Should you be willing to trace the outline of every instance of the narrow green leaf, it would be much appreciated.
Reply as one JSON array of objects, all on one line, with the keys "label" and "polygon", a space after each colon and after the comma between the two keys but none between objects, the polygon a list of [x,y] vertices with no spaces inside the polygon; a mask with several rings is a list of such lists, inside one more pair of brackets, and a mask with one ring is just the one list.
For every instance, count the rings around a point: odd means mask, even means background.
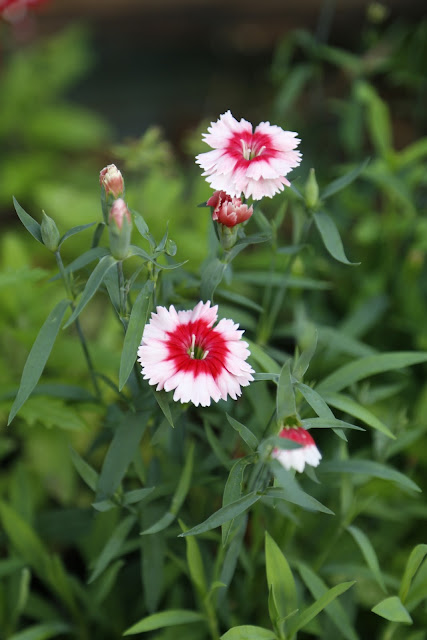
[{"label": "narrow green leaf", "polygon": [[125,414],[119,426],[115,432],[114,436],[104,460],[98,481],[97,494],[96,500],[103,500],[112,496],[120,484],[134,456],[146,428],[149,413],[129,413]]},{"label": "narrow green leaf", "polygon": [[197,535],[215,528],[236,517],[247,510],[256,502],[260,499],[261,494],[253,491],[222,508],[221,508],[210,516],[203,522],[184,533],[181,533],[179,537],[183,537],[191,535]]},{"label": "narrow green leaf", "polygon": [[100,606],[105,599],[109,594],[113,588],[117,580],[118,574],[125,563],[122,559],[112,563],[104,572],[97,582],[93,587],[93,591],[91,593],[91,597],[93,602],[96,606]]},{"label": "narrow green leaf", "polygon": [[128,505],[138,503],[148,497],[155,489],[155,487],[148,487],[129,491],[124,494],[122,501],[124,505]]},{"label": "narrow green leaf", "polygon": [[302,383],[297,383],[297,388],[301,393],[307,402],[312,408],[315,412],[320,418],[334,420],[335,416],[323,398],[317,391],[306,385]]},{"label": "narrow green leaf", "polygon": [[302,490],[297,481],[290,472],[285,469],[277,460],[272,460],[270,463],[273,473],[280,486],[267,489],[264,493],[265,496],[271,498],[282,499],[297,505],[308,511],[320,511],[327,514],[333,515],[333,512],[318,501],[313,497]]},{"label": "narrow green leaf", "polygon": [[262,368],[265,372],[276,374],[280,374],[281,369],[277,362],[270,357],[264,350],[245,336],[245,340],[248,344],[251,356]]},{"label": "narrow green leaf", "polygon": [[250,625],[242,625],[240,626],[234,627],[221,636],[220,640],[277,640],[277,637],[273,631],[261,627]]},{"label": "narrow green leaf", "polygon": [[102,550],[96,561],[88,583],[89,584],[98,578],[108,566],[112,560],[116,558],[123,546],[128,535],[135,523],[135,515],[129,515],[118,524]]},{"label": "narrow green leaf", "polygon": [[156,246],[156,243],[152,235],[149,230],[149,228],[144,219],[142,215],[132,209],[130,210],[133,215],[135,225],[141,236],[149,242],[151,246],[152,250],[154,250]]},{"label": "narrow green leaf", "polygon": [[339,232],[333,219],[326,213],[318,211],[313,214],[314,221],[322,239],[325,247],[332,257],[343,264],[352,265],[357,265],[361,263],[353,263],[348,260],[345,254],[341,238]]},{"label": "narrow green leaf", "polygon": [[338,428],[345,428],[364,431],[362,427],[337,419],[331,419],[323,418],[317,417],[319,418],[311,418],[302,420],[302,425],[305,429],[318,428],[329,428],[333,429]]},{"label": "narrow green leaf", "polygon": [[201,613],[192,611],[178,609],[180,610],[171,610],[153,614],[141,620],[125,631],[123,635],[132,635],[144,632],[172,626],[189,623],[205,621],[205,617]]},{"label": "narrow green leaf", "polygon": [[98,247],[100,241],[104,230],[106,226],[105,222],[99,222],[96,227],[92,238],[91,248],[93,249]]},{"label": "narrow green leaf", "polygon": [[174,424],[171,410],[170,405],[169,397],[165,391],[155,391],[154,387],[150,387],[151,390],[163,414],[168,422],[172,428],[174,428]]},{"label": "narrow green leaf", "polygon": [[142,531],[139,535],[148,535],[160,532],[171,524],[175,519],[185,499],[190,487],[194,461],[194,451],[195,449],[194,442],[191,442],[186,458],[185,464],[175,493],[172,499],[169,511],[164,514],[159,520],[148,528]]},{"label": "narrow green leaf", "polygon": [[77,451],[76,451],[70,446],[71,461],[82,479],[89,487],[91,489],[95,492],[97,487],[98,479],[98,473],[81,457]]},{"label": "narrow green leaf", "polygon": [[289,634],[290,637],[303,628],[334,600],[354,585],[355,581],[345,582],[335,586],[329,590],[319,598],[310,606],[294,617],[290,623]]},{"label": "narrow green leaf", "polygon": [[271,240],[272,236],[271,231],[270,233],[260,234],[253,235],[247,236],[237,241],[233,248],[229,251],[228,258],[229,261],[233,260],[245,247],[252,244],[256,244],[264,242]]},{"label": "narrow green leaf", "polygon": [[91,223],[77,226],[72,228],[65,233],[61,238],[59,242],[59,247],[62,245],[65,240],[95,225],[97,223],[93,222]]},{"label": "narrow green leaf", "polygon": [[280,373],[276,397],[276,405],[277,421],[285,421],[287,417],[296,416],[296,410],[295,395],[292,382],[290,366],[291,366],[291,360],[289,359],[283,366]]},{"label": "narrow green leaf", "polygon": [[[186,549],[187,563],[189,568],[191,580],[199,595],[203,598],[207,595],[207,588],[205,572],[202,558],[197,540],[192,536],[190,536],[186,538]],[[181,520],[179,521],[182,531],[188,530]]]},{"label": "narrow green leaf", "polygon": [[[236,461],[231,469],[224,488],[222,504],[223,507],[241,498],[243,492],[244,472],[247,465],[251,463],[252,457],[241,458]],[[226,546],[231,530],[233,526],[234,520],[222,524],[222,542],[223,546]]]},{"label": "narrow green leaf", "polygon": [[[94,247],[89,250],[81,255],[64,268],[65,273],[68,274],[78,270],[86,266],[92,262],[97,259],[101,259],[111,254],[108,249],[104,247]],[[61,274],[59,273],[53,277],[52,277],[50,281],[54,281],[61,278]]]},{"label": "narrow green leaf", "polygon": [[378,419],[374,414],[351,398],[343,394],[333,393],[324,393],[323,396],[326,402],[336,408],[357,418],[373,428],[383,433],[392,439],[396,439],[396,437],[383,422]]},{"label": "narrow green leaf", "polygon": [[34,219],[25,211],[13,196],[13,201],[16,212],[19,218],[24,226],[35,239],[42,244],[44,244],[42,239],[41,232],[41,227],[39,223]]},{"label": "narrow green leaf", "polygon": [[295,378],[301,380],[305,374],[313,357],[317,347],[317,330],[314,330],[310,341],[306,348],[302,352],[298,359],[294,365],[292,373]]},{"label": "narrow green leaf", "polygon": [[9,636],[8,640],[47,640],[50,638],[56,637],[59,635],[71,633],[71,627],[67,624],[61,621],[52,621],[46,623],[34,625],[24,630]]},{"label": "narrow green leaf", "polygon": [[168,264],[161,264],[156,261],[152,256],[145,251],[139,247],[132,244],[129,249],[129,254],[128,252],[127,259],[133,256],[137,256],[142,258],[146,261],[152,262],[155,266],[162,270],[172,270],[176,269],[185,264],[188,261],[184,261],[180,263]]},{"label": "narrow green leaf", "polygon": [[13,546],[16,550],[18,555],[35,570],[39,577],[45,579],[49,572],[50,558],[46,549],[39,537],[27,522],[6,503],[0,501],[0,515],[4,529]]},{"label": "narrow green leaf", "polygon": [[341,367],[324,379],[316,388],[320,391],[337,392],[365,378],[381,373],[393,370],[400,369],[427,361],[427,352],[415,352],[399,352],[378,354],[361,358],[353,361]]},{"label": "narrow green leaf", "polygon": [[392,596],[383,600],[372,608],[371,611],[376,614],[392,622],[407,624],[413,624],[412,619],[407,610],[402,603],[398,596]]},{"label": "narrow green leaf", "polygon": [[69,304],[69,300],[64,300],[57,304],[48,317],[39,332],[29,354],[24,367],[18,392],[10,412],[8,420],[8,426],[19,410],[28,398],[37,384],[43,371],[52,349],[57,336],[64,316]]},{"label": "narrow green leaf", "polygon": [[412,580],[414,577],[424,559],[427,554],[427,544],[420,544],[415,546],[410,555],[407,562],[399,591],[399,597],[402,603],[404,604],[408,595]]},{"label": "narrow green leaf", "polygon": [[201,275],[201,300],[212,300],[215,290],[222,280],[227,266],[226,264],[215,257],[202,266]]},{"label": "narrow green leaf", "polygon": [[352,536],[359,547],[365,559],[367,564],[371,570],[374,577],[379,585],[386,594],[387,591],[381,571],[376,553],[368,537],[358,528],[352,525],[347,527],[347,529]]},{"label": "narrow green leaf", "polygon": [[357,459],[334,460],[323,462],[320,471],[322,473],[356,473],[392,481],[399,485],[402,489],[420,492],[421,490],[413,481],[403,474],[387,466],[380,463],[368,460]]},{"label": "narrow green leaf", "polygon": [[255,451],[257,448],[259,443],[257,438],[247,427],[236,420],[226,413],[226,416],[229,423],[240,435],[251,451]]},{"label": "narrow green leaf", "polygon": [[343,189],[354,181],[359,176],[369,163],[369,158],[366,158],[360,165],[343,176],[331,182],[322,192],[320,196],[322,200],[325,200],[339,191]]},{"label": "narrow green leaf", "polygon": [[78,303],[74,311],[64,327],[65,328],[71,325],[79,315],[94,295],[102,283],[106,274],[118,262],[113,256],[109,255],[102,258],[101,259],[93,271],[88,280]]},{"label": "narrow green leaf", "polygon": [[[332,602],[325,608],[325,612],[346,640],[358,640],[358,636],[354,630],[346,611],[339,601]],[[304,564],[299,562],[298,569],[302,579],[314,598],[318,599],[329,591],[327,586],[320,577]]]},{"label": "narrow green leaf", "polygon": [[276,543],[267,531],[265,537],[266,574],[268,587],[272,590],[275,605],[280,618],[285,618],[298,607],[296,588],[292,572],[284,555]]},{"label": "narrow green leaf", "polygon": [[119,390],[121,391],[128,379],[136,360],[138,348],[141,342],[142,334],[152,306],[154,283],[149,279],[142,288],[136,299],[131,312],[123,346],[120,364],[119,381]]}]

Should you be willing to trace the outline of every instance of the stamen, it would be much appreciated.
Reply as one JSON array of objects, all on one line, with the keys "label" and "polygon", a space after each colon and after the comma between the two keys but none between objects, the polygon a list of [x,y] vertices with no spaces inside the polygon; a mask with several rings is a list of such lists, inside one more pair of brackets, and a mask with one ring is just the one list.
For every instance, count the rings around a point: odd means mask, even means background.
[{"label": "stamen", "polygon": [[202,359],[202,360],[206,358],[209,353],[209,350],[206,350],[203,355],[201,359]]},{"label": "stamen", "polygon": [[251,156],[251,148],[248,147],[246,143],[243,139],[239,139],[242,145],[243,158],[244,156],[245,160],[249,160]]},{"label": "stamen", "polygon": [[196,338],[195,334],[192,334],[192,340],[190,348],[190,358],[194,359],[195,355],[194,356],[195,348],[195,342]]}]

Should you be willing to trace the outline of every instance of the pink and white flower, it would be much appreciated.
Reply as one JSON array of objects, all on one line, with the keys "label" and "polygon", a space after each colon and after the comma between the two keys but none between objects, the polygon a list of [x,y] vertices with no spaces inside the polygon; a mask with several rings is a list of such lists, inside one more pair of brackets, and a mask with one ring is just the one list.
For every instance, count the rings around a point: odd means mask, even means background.
[{"label": "pink and white flower", "polygon": [[221,115],[217,122],[211,124],[203,139],[213,150],[198,155],[195,160],[202,168],[207,181],[213,189],[222,190],[231,196],[238,197],[243,193],[246,198],[251,197],[255,200],[259,200],[266,196],[271,197],[291,184],[285,176],[301,163],[301,153],[295,150],[300,141],[296,133],[283,130],[279,127],[263,121],[253,131],[252,124],[242,118],[239,123],[228,111]]},{"label": "pink and white flower", "polygon": [[209,199],[206,204],[214,208],[212,216],[213,220],[226,226],[231,228],[249,219],[253,213],[253,207],[242,203],[241,198],[231,197],[223,191],[216,191]]},{"label": "pink and white flower", "polygon": [[231,319],[222,319],[214,328],[213,325],[217,319],[217,306],[211,307],[211,301],[204,303],[200,301],[193,310],[183,311],[176,311],[173,305],[168,308],[160,306],[151,315],[150,321],[145,327],[138,353],[138,360],[142,366],[142,373],[145,379],[158,390],[174,391],[173,399],[182,403],[191,402],[196,406],[209,406],[212,399],[216,402],[229,396],[234,399],[241,395],[241,387],[248,386],[253,379],[253,370],[246,360],[250,354],[247,343],[241,340],[243,332]]},{"label": "pink and white flower", "polygon": [[316,445],[314,440],[307,430],[301,427],[286,427],[279,432],[279,437],[293,441],[301,445],[299,448],[291,449],[281,449],[275,448],[272,453],[272,457],[276,458],[282,465],[285,469],[289,470],[293,468],[300,472],[304,470],[305,464],[315,467],[319,464],[322,457]]},{"label": "pink and white flower", "polygon": [[111,194],[115,200],[124,194],[124,182],[123,177],[119,169],[114,164],[110,164],[103,168],[100,173],[100,184],[104,187],[107,197]]}]

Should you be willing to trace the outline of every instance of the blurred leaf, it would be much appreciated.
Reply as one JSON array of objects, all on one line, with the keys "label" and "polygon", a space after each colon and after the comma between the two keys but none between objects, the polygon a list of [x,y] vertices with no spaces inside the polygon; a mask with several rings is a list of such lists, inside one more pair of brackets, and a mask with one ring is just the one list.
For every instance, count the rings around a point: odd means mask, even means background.
[{"label": "blurred leaf", "polygon": [[52,621],[46,623],[32,626],[24,630],[11,635],[8,640],[44,640],[64,634],[68,634],[72,631],[71,627],[67,624],[61,621]]},{"label": "blurred leaf", "polygon": [[[358,640],[358,636],[354,629],[346,611],[339,601],[333,601],[325,608],[325,612],[346,640]],[[328,591],[328,587],[318,575],[303,563],[299,562],[298,569],[302,579],[314,598],[318,599]]]},{"label": "blurred leaf", "polygon": [[372,612],[392,622],[407,624],[413,624],[412,618],[400,600],[397,596],[392,596],[383,600],[371,609]]},{"label": "blurred leaf", "polygon": [[317,330],[314,330],[312,335],[307,346],[302,352],[294,364],[292,375],[299,380],[301,380],[305,374],[313,357],[317,347]]},{"label": "blurred leaf", "polygon": [[113,256],[109,255],[102,258],[101,259],[91,274],[88,280],[78,303],[76,307],[64,327],[66,328],[75,321],[85,307],[94,295],[102,283],[105,276],[111,268],[117,264],[117,260]]},{"label": "blurred leaf", "polygon": [[173,417],[171,411],[169,398],[167,392],[163,391],[155,391],[154,387],[150,387],[151,390],[163,414],[168,422],[173,429],[174,427]]},{"label": "blurred leaf", "polygon": [[258,440],[251,430],[230,416],[226,412],[226,416],[229,423],[240,435],[251,451],[255,451],[259,445]]},{"label": "blurred leaf", "polygon": [[129,413],[125,414],[119,426],[116,430],[113,438],[105,457],[101,471],[99,475],[97,491],[97,500],[102,500],[112,496],[121,482],[133,458],[141,440],[147,425],[148,412],[141,412],[139,413]]},{"label": "blurred leaf", "polygon": [[332,391],[337,392],[346,387],[367,377],[389,371],[402,368],[427,361],[427,352],[403,352],[385,353],[368,356],[355,360],[339,368],[322,380],[318,386],[318,390]]},{"label": "blurred leaf", "polygon": [[69,304],[69,300],[62,300],[51,312],[39,332],[29,354],[24,367],[18,392],[10,412],[8,420],[9,425],[19,410],[28,398],[35,387],[42,373],[50,354],[61,325],[64,316]]},{"label": "blurred leaf", "polygon": [[191,442],[186,458],[185,464],[176,490],[172,499],[169,511],[164,514],[159,520],[148,528],[142,531],[140,535],[147,535],[160,532],[172,523],[179,512],[189,490],[192,476],[194,459],[194,442]]},{"label": "blurred leaf", "polygon": [[[94,247],[84,253],[78,257],[65,267],[65,273],[68,274],[78,270],[86,266],[90,263],[97,259],[101,259],[111,254],[108,249],[104,247]],[[61,278],[61,274],[58,274],[52,278],[51,277],[51,281],[57,280]]]},{"label": "blurred leaf", "polygon": [[50,558],[46,549],[42,542],[38,536],[28,523],[9,506],[5,502],[0,502],[0,515],[4,529],[13,546],[16,550],[19,556],[32,567],[33,567],[39,577],[45,580],[49,572]]},{"label": "blurred leaf", "polygon": [[201,269],[201,285],[200,294],[202,300],[213,300],[213,295],[215,290],[222,280],[227,266],[227,264],[214,257],[204,264]]},{"label": "blurred leaf", "polygon": [[96,561],[92,572],[88,580],[88,585],[99,577],[108,566],[112,560],[116,558],[120,553],[126,539],[135,523],[136,519],[134,515],[129,515],[118,524],[99,555]]},{"label": "blurred leaf", "polygon": [[384,101],[378,95],[374,88],[366,82],[360,81],[355,86],[355,94],[357,99],[366,106],[368,114],[368,126],[371,138],[377,153],[381,155],[386,155],[392,148],[392,129],[389,109]]},{"label": "blurred leaf", "polygon": [[408,559],[402,579],[399,591],[400,602],[405,603],[411,584],[412,580],[417,572],[427,553],[427,544],[419,544],[414,547]]},{"label": "blurred leaf", "polygon": [[265,547],[267,584],[272,592],[279,618],[285,618],[298,608],[297,596],[294,578],[288,563],[283,553],[268,532],[265,533]]},{"label": "blurred leaf", "polygon": [[384,592],[387,593],[387,591],[378,561],[377,555],[368,537],[358,528],[354,526],[348,526],[347,529],[351,534],[361,551],[375,579]]},{"label": "blurred leaf", "polygon": [[[207,588],[205,572],[201,553],[197,541],[194,537],[190,536],[186,538],[186,543],[187,563],[189,568],[191,581],[202,598],[206,596],[207,592]],[[180,525],[183,532],[184,532],[188,529],[180,519]]]},{"label": "blurred leaf", "polygon": [[70,453],[72,462],[77,471],[84,482],[88,485],[90,489],[95,492],[97,487],[98,481],[98,474],[70,445]]},{"label": "blurred leaf", "polygon": [[123,635],[132,635],[161,628],[194,622],[205,621],[205,617],[200,613],[192,611],[179,609],[181,610],[171,610],[153,614],[143,619],[125,631]]},{"label": "blurred leaf", "polygon": [[253,491],[231,503],[221,508],[210,516],[202,523],[185,532],[180,534],[179,537],[183,537],[193,535],[197,535],[203,533],[219,526],[243,513],[261,498],[261,494]]},{"label": "blurred leaf", "polygon": [[[236,461],[231,469],[224,488],[222,503],[223,507],[241,498],[243,492],[244,472],[247,465],[251,463],[253,457],[247,456]],[[234,520],[230,520],[222,525],[222,545],[225,547],[228,541],[231,530],[233,526]]]},{"label": "blurred leaf", "polygon": [[150,280],[144,284],[133,305],[124,341],[120,364],[119,383],[119,390],[121,391],[127,381],[137,357],[137,351],[140,344],[144,328],[149,314],[151,310],[154,287],[154,283]]},{"label": "blurred leaf", "polygon": [[280,366],[259,346],[255,343],[250,340],[245,336],[245,340],[248,344],[249,349],[252,357],[265,371],[270,373],[279,374],[280,372]]},{"label": "blurred leaf", "polygon": [[329,428],[333,429],[338,428],[346,428],[356,430],[365,431],[365,429],[363,428],[339,419],[323,418],[317,417],[319,418],[310,418],[302,420],[302,425],[305,429],[318,428]]},{"label": "blurred leaf", "polygon": [[333,257],[340,262],[349,265],[357,265],[361,263],[350,262],[345,255],[342,241],[335,223],[331,217],[325,213],[318,211],[313,214],[314,221],[323,241],[325,247],[332,257]]},{"label": "blurred leaf", "polygon": [[22,223],[29,232],[39,243],[44,244],[42,239],[41,232],[41,227],[39,223],[35,220],[25,211],[13,196],[13,201],[16,212],[18,216]]},{"label": "blurred leaf", "polygon": [[221,636],[220,640],[277,640],[276,634],[272,631],[261,627],[250,625],[241,625],[243,626],[238,626],[231,629]]},{"label": "blurred leaf", "polygon": [[289,635],[291,637],[298,631],[303,628],[324,609],[340,595],[345,592],[355,584],[355,580],[351,582],[344,582],[330,589],[320,597],[310,606],[294,617],[290,622]]},{"label": "blurred leaf", "polygon": [[288,359],[282,368],[280,373],[276,397],[276,408],[277,420],[281,422],[287,420],[285,419],[296,415],[295,393],[293,388],[290,368],[292,360]]},{"label": "blurred leaf", "polygon": [[271,487],[265,490],[264,496],[271,498],[284,500],[297,505],[308,511],[319,511],[333,516],[333,511],[326,507],[313,497],[302,490],[293,475],[282,466],[278,461],[273,459],[270,463],[271,468],[276,479],[281,487]]},{"label": "blurred leaf", "polygon": [[399,485],[402,489],[420,492],[421,490],[415,483],[406,476],[394,469],[380,463],[368,460],[354,459],[349,459],[345,460],[333,460],[322,462],[321,469],[321,473],[358,473],[360,474],[392,481]]},{"label": "blurred leaf", "polygon": [[49,429],[55,427],[71,431],[81,431],[86,429],[86,424],[74,408],[68,405],[62,400],[58,398],[43,397],[41,396],[36,397],[33,395],[20,410],[20,415],[22,419],[26,421],[29,426],[32,426],[39,422]]},{"label": "blurred leaf", "polygon": [[92,595],[94,604],[99,607],[109,594],[115,585],[119,572],[124,565],[125,564],[123,560],[119,560],[112,563],[103,573],[94,587],[94,590]]},{"label": "blurred leaf", "polygon": [[324,200],[338,192],[346,187],[354,181],[359,176],[369,163],[369,158],[366,158],[360,165],[343,176],[333,181],[322,191],[320,196],[321,200]]}]

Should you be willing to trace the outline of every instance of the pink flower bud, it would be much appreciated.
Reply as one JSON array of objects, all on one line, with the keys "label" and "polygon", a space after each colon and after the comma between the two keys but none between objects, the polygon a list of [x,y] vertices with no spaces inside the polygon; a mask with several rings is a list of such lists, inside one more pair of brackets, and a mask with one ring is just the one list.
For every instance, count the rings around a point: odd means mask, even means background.
[{"label": "pink flower bud", "polygon": [[242,203],[240,198],[233,198],[231,202],[227,201],[223,202],[219,208],[218,212],[213,214],[213,219],[228,227],[232,227],[249,219],[253,213],[253,206],[248,207],[247,205]]},{"label": "pink flower bud", "polygon": [[110,211],[109,218],[109,222],[111,223],[114,221],[118,229],[121,230],[123,225],[123,222],[125,218],[130,225],[131,223],[131,217],[130,213],[127,208],[126,204],[122,198],[118,198],[113,204]]},{"label": "pink flower bud", "polygon": [[220,190],[215,192],[207,202],[207,206],[213,207],[212,219],[228,227],[233,227],[245,221],[251,217],[253,213],[253,207],[242,203],[241,199],[237,197],[233,198],[223,191]]},{"label": "pink flower bud", "polygon": [[121,173],[114,164],[111,164],[106,167],[100,172],[100,184],[104,187],[107,197],[111,194],[115,199],[119,198],[124,192],[124,181]]}]

